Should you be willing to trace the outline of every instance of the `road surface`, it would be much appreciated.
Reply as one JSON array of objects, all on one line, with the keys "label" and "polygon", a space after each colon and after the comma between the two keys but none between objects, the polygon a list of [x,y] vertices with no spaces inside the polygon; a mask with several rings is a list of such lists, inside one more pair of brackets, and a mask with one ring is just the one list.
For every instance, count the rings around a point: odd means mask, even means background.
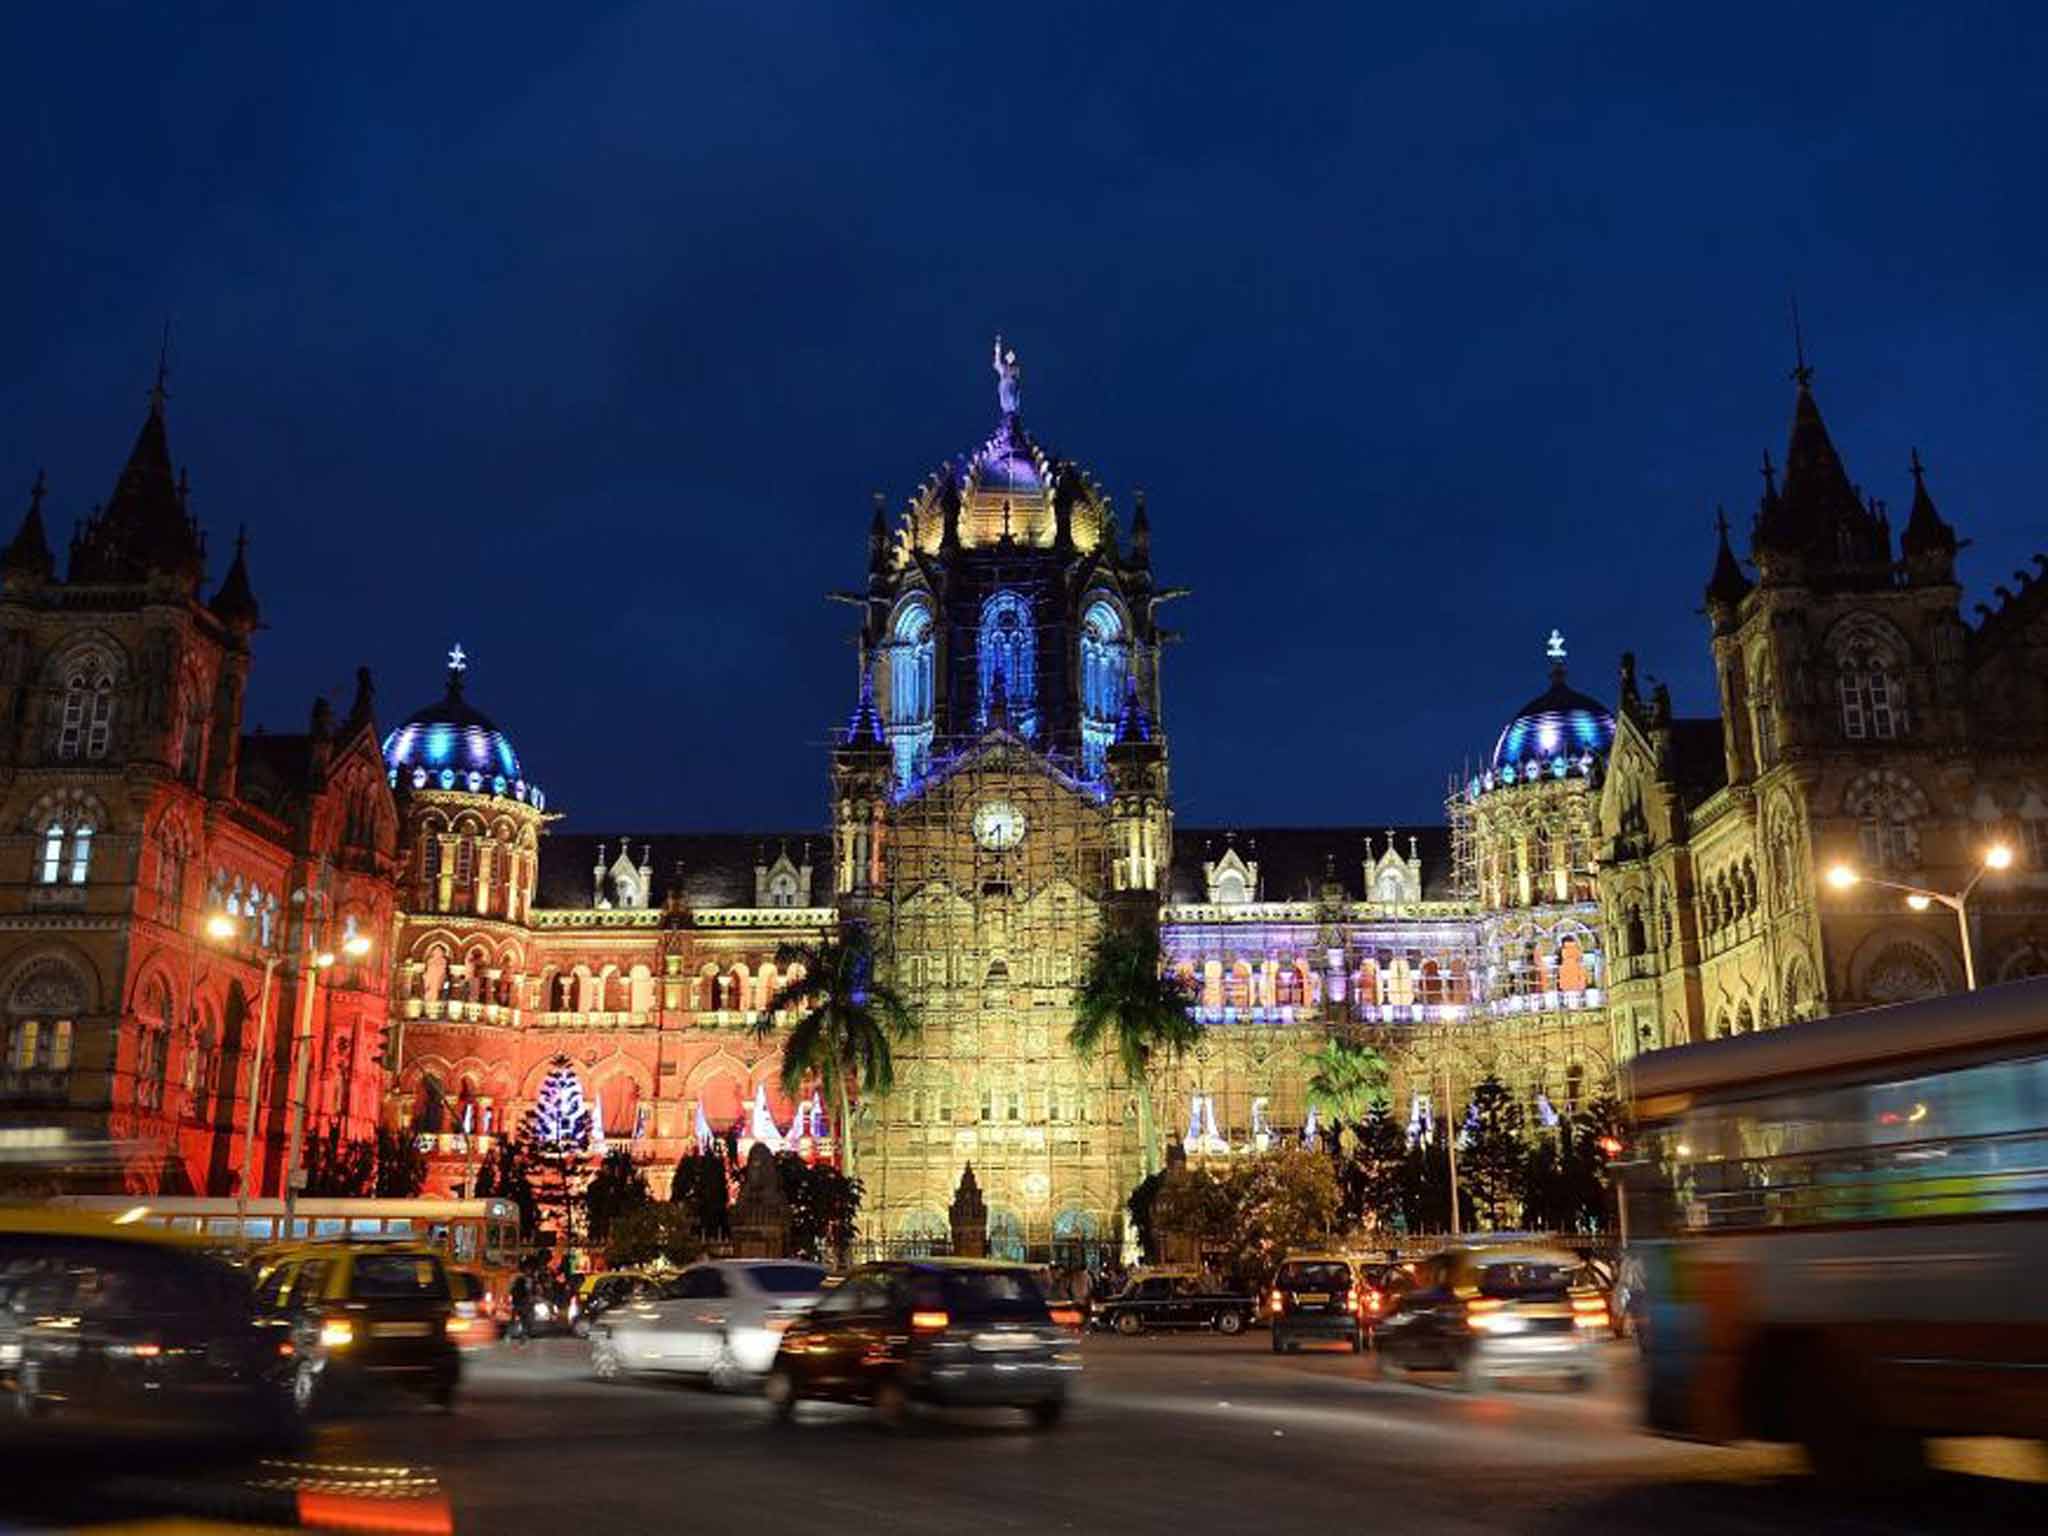
[{"label": "road surface", "polygon": [[452,1417],[414,1410],[323,1427],[313,1453],[321,1463],[405,1467],[437,1477],[464,1532],[811,1530],[871,1535],[989,1531],[1153,1533],[1413,1531],[1605,1532],[2022,1530],[2048,1528],[2048,1451],[2012,1442],[1942,1444],[1934,1481],[1913,1493],[1848,1500],[1812,1484],[1796,1451],[1773,1447],[1708,1448],[1652,1438],[1634,1428],[1632,1349],[1609,1344],[1602,1383],[1583,1396],[1537,1386],[1474,1399],[1429,1380],[1373,1381],[1364,1361],[1343,1352],[1275,1356],[1259,1332],[1234,1340],[1202,1335],[1088,1339],[1081,1394],[1064,1426],[1039,1433],[1011,1414],[923,1416],[891,1435],[852,1410],[806,1404],[795,1427],[772,1426],[761,1401],[678,1383],[604,1385],[587,1378],[584,1346],[559,1339],[473,1358],[462,1405]]}]

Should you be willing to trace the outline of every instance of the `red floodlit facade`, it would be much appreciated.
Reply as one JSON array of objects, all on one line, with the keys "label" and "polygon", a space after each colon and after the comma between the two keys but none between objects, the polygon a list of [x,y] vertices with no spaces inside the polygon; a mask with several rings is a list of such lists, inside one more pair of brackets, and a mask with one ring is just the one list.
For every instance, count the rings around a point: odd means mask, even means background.
[{"label": "red floodlit facade", "polygon": [[[291,1114],[294,1032],[300,1017],[298,952],[363,935],[371,953],[324,971],[317,985],[305,1061],[307,1135],[371,1133],[381,1108],[398,821],[380,759],[367,672],[343,716],[320,699],[304,734],[245,733],[243,707],[259,615],[241,542],[218,588],[202,599],[207,555],[181,476],[173,478],[161,384],[108,503],[79,522],[61,579],[44,527],[42,482],[0,564],[0,785],[8,834],[0,845],[0,1114],[13,1126],[57,1127],[62,1144],[30,1165],[12,1164],[16,1188],[58,1185],[149,1193],[236,1193],[254,1113],[252,1193],[280,1193]],[[278,957],[265,1008],[265,956]]]}]

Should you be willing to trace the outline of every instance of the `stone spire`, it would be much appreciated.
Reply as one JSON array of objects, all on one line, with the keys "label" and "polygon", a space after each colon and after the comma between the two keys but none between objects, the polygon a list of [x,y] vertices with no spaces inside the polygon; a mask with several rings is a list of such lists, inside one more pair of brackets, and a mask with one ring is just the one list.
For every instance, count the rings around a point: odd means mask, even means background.
[{"label": "stone spire", "polygon": [[1909,516],[1900,541],[1901,551],[1915,581],[1925,583],[1953,583],[1955,555],[1961,546],[1953,528],[1939,514],[1926,487],[1924,466],[1916,449],[1911,454],[1910,463],[1914,492]]},{"label": "stone spire", "polygon": [[238,531],[233,562],[209,605],[213,613],[231,629],[246,633],[258,626],[260,611],[249,580],[246,564],[246,528]]},{"label": "stone spire", "polygon": [[1742,571],[1732,548],[1729,536],[1729,524],[1724,510],[1717,509],[1718,548],[1715,563],[1705,591],[1707,605],[1718,627],[1732,619],[1734,611],[1752,588],[1752,584]]},{"label": "stone spire", "polygon": [[156,379],[150,391],[147,416],[106,507],[88,518],[73,541],[70,578],[74,582],[118,584],[140,583],[155,575],[172,576],[195,592],[203,577],[204,543],[188,511],[185,494],[173,470],[166,429],[167,357],[160,356]]},{"label": "stone spire", "polygon": [[48,543],[42,509],[47,489],[46,477],[40,470],[31,492],[29,505],[19,529],[0,560],[0,576],[11,582],[40,584],[49,581],[54,572],[54,560]]}]

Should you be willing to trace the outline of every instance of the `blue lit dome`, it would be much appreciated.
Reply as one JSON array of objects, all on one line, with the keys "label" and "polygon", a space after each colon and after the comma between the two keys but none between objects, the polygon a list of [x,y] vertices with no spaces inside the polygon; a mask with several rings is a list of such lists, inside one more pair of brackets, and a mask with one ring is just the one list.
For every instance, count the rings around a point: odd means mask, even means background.
[{"label": "blue lit dome", "polygon": [[511,740],[463,697],[463,679],[467,663],[459,645],[451,654],[447,690],[442,699],[414,713],[386,737],[382,749],[388,777],[394,788],[438,789],[507,797],[543,808],[546,800],[538,786],[529,784]]},{"label": "blue lit dome", "polygon": [[1615,720],[1604,704],[1567,686],[1563,665],[1553,666],[1549,689],[1520,708],[1496,740],[1488,773],[1471,787],[1479,791],[1546,778],[1593,777],[1600,769],[1612,744]]}]

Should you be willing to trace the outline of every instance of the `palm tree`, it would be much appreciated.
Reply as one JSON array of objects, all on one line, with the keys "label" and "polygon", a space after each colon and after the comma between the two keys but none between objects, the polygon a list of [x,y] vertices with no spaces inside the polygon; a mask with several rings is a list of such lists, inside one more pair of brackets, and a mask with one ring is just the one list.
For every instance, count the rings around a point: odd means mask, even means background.
[{"label": "palm tree", "polygon": [[1362,1122],[1373,1105],[1382,1103],[1391,1072],[1383,1057],[1374,1048],[1332,1035],[1307,1061],[1312,1071],[1306,1085],[1308,1103],[1331,1118],[1333,1133]]},{"label": "palm tree", "polygon": [[777,1016],[788,1010],[800,1013],[782,1047],[782,1086],[794,1098],[808,1078],[815,1077],[835,1101],[842,1166],[849,1179],[855,1174],[850,1112],[853,1096],[886,1094],[893,1082],[893,1045],[914,1033],[917,1026],[912,1010],[894,990],[874,977],[874,950],[864,929],[849,925],[838,937],[807,945],[784,941],[774,953],[777,967],[793,973],[768,1000],[752,1028],[757,1039],[765,1039],[775,1032]]},{"label": "palm tree", "polygon": [[1106,1048],[1113,1050],[1133,1088],[1138,1111],[1144,1177],[1159,1171],[1148,1070],[1161,1055],[1171,1062],[1195,1044],[1201,1031],[1190,1013],[1195,997],[1180,976],[1164,970],[1157,928],[1143,924],[1134,928],[1107,928],[1095,942],[1079,985],[1068,1043],[1079,1057],[1093,1058]]}]

